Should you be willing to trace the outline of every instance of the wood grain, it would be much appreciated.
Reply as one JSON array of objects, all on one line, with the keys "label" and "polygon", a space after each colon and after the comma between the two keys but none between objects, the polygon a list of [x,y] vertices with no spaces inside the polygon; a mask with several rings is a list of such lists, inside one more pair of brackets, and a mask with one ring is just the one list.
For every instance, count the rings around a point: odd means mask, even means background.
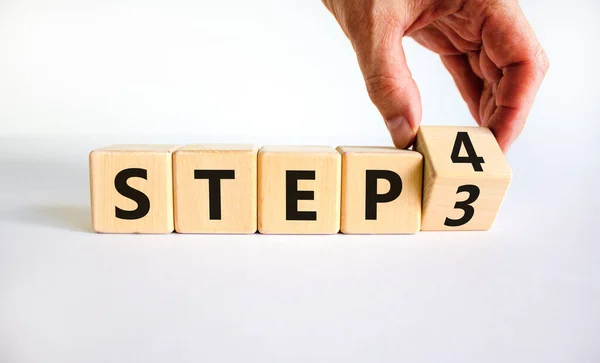
[{"label": "wood grain", "polygon": [[[232,234],[255,233],[257,229],[257,157],[258,147],[253,145],[197,144],[185,146],[176,151],[173,158],[174,168],[175,208],[175,228],[178,233],[227,233]],[[195,170],[218,170],[233,171],[234,179],[223,179],[219,181],[220,196],[219,215],[210,216],[209,179],[195,179]]]},{"label": "wood grain", "polygon": [[[492,132],[488,128],[476,127],[422,126],[418,132],[415,149],[424,156],[423,210],[421,230],[487,230],[491,228],[497,216],[512,177],[511,170]],[[456,143],[457,136],[460,131],[467,133],[477,156],[483,158],[484,162],[480,165],[482,170],[478,172],[470,162],[454,162],[451,156]],[[476,200],[464,207],[472,207],[474,212],[470,220],[465,224],[458,226],[451,226],[448,220],[460,220],[465,217],[466,211],[456,204],[466,201],[476,194],[466,191],[458,192],[465,186],[474,186],[480,191]],[[460,157],[467,157],[466,148],[462,145],[460,151]]]},{"label": "wood grain", "polygon": [[[174,230],[173,209],[172,164],[172,153],[177,149],[177,145],[114,145],[104,148],[95,150],[90,153],[90,172],[92,215],[92,222],[94,231],[102,233],[170,233]],[[149,200],[149,212],[140,219],[127,219],[117,218],[116,208],[128,211],[134,211],[139,207],[137,202],[123,195],[117,191],[115,184],[115,178],[121,171],[132,168],[145,170],[147,178],[133,177],[127,178],[127,185],[145,194]]]},{"label": "wood grain", "polygon": [[[341,168],[341,156],[336,150],[330,147],[290,146],[265,146],[259,151],[258,158],[258,229],[260,233],[269,234],[334,234],[339,232],[340,224]],[[315,180],[298,180],[295,185],[299,191],[314,191],[314,200],[298,200],[294,206],[300,212],[316,212],[316,220],[290,220],[286,212],[287,201],[286,190],[287,171],[303,171],[314,172]]]},{"label": "wood grain", "polygon": [[[423,159],[422,155],[416,152],[407,150],[401,150],[391,147],[359,147],[343,146],[336,149],[342,154],[342,189],[341,212],[341,232],[348,234],[405,234],[415,233],[420,230],[422,189]],[[391,184],[396,183],[400,185],[399,194],[395,199],[388,202],[376,203],[375,216],[370,216],[366,213],[367,205],[367,171],[387,171],[392,172],[400,178],[389,180],[381,178],[376,179],[377,194],[391,193]],[[366,219],[375,217],[377,219]],[[374,203],[370,201],[372,207]]]}]

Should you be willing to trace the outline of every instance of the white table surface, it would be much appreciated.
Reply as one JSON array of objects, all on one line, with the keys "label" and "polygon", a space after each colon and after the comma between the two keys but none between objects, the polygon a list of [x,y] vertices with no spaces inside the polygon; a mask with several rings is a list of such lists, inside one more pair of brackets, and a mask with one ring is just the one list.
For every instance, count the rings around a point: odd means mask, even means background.
[{"label": "white table surface", "polygon": [[600,357],[600,238],[597,231],[599,198],[596,190],[598,168],[568,154],[544,160],[533,154],[510,158],[515,176],[495,227],[489,232],[421,233],[410,236],[308,236],[100,235],[90,231],[87,151],[98,141],[38,140],[2,140],[0,152],[0,362],[241,362],[340,362],[445,361],[468,362],[597,362]]}]

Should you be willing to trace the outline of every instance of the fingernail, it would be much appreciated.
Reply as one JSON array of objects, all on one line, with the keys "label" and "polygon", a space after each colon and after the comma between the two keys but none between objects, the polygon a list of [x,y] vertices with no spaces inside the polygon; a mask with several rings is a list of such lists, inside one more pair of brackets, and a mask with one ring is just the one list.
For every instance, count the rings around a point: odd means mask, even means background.
[{"label": "fingernail", "polygon": [[406,118],[402,116],[389,120],[386,120],[386,125],[388,129],[396,147],[399,148],[405,148],[409,146],[412,142],[414,137],[414,132],[410,124]]}]

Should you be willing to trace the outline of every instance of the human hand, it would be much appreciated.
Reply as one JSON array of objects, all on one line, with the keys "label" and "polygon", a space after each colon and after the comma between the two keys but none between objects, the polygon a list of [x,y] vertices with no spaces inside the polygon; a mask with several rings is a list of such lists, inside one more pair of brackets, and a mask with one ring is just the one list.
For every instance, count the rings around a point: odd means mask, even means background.
[{"label": "human hand", "polygon": [[516,0],[322,0],[335,17],[354,47],[370,98],[382,114],[396,147],[405,148],[412,144],[421,121],[421,102],[418,88],[407,65],[402,45],[402,37],[410,36],[420,44],[440,55],[443,63],[452,76],[472,115],[479,125],[491,128],[502,150],[506,152],[523,128],[536,94],[549,66],[547,57],[524,16]]}]

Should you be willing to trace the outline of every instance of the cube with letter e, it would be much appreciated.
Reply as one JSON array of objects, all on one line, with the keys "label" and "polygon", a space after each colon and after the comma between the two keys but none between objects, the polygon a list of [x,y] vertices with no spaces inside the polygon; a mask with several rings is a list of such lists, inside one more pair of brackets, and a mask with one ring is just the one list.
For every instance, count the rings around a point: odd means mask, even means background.
[{"label": "cube with letter e", "polygon": [[334,234],[339,232],[340,222],[341,156],[336,150],[330,147],[306,146],[264,146],[258,153],[258,229],[260,233],[269,234]]}]

